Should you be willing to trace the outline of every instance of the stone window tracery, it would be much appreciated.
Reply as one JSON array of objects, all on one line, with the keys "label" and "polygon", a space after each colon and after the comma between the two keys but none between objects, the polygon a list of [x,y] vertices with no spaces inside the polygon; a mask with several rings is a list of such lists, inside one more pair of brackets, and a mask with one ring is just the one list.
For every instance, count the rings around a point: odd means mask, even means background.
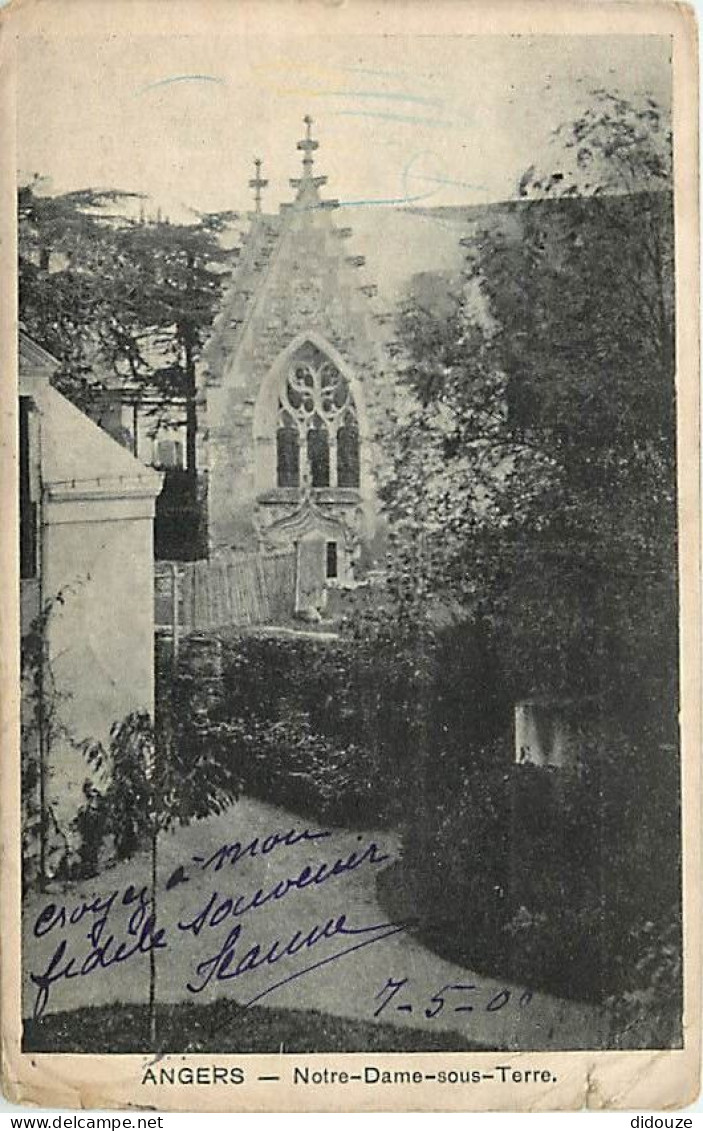
[{"label": "stone window tracery", "polygon": [[286,375],[279,397],[277,416],[277,481],[279,487],[358,487],[360,474],[359,433],[356,407],[349,384],[338,368],[317,348],[309,346],[294,357]]}]

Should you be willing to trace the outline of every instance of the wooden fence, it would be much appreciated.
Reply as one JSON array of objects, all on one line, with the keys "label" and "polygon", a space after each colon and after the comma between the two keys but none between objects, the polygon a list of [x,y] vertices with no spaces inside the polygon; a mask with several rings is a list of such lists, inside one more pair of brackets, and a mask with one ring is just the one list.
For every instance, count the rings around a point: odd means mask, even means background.
[{"label": "wooden fence", "polygon": [[296,561],[295,550],[267,554],[237,553],[221,554],[210,560],[190,562],[157,562],[155,568],[155,631],[177,637],[188,633],[232,626],[285,623],[291,619],[295,610]]}]

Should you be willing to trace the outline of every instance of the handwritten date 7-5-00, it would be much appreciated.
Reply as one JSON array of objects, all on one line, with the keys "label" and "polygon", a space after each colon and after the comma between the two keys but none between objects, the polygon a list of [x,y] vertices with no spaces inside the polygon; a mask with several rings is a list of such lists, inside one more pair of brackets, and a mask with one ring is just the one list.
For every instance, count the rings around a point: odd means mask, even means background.
[{"label": "handwritten date 7-5-00", "polygon": [[410,984],[409,978],[405,977],[397,979],[390,977],[373,999],[379,1003],[372,1016],[377,1017],[390,1006],[396,1011],[411,1014],[422,1010],[426,1019],[431,1020],[439,1016],[443,1011],[457,1013],[470,1013],[476,1011],[497,1012],[509,1004],[513,998],[519,1009],[529,1005],[533,994],[528,990],[523,990],[517,998],[518,991],[503,988],[487,997],[485,988],[469,983],[453,983],[443,985],[428,998],[422,1001],[405,1001]]}]

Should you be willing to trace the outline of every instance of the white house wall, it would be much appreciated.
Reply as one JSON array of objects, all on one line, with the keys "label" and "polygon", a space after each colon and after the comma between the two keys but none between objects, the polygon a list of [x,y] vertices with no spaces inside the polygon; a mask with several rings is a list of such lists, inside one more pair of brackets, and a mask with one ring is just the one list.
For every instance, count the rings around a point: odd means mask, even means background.
[{"label": "white house wall", "polygon": [[153,711],[154,691],[153,612],[153,500],[136,500],[48,502],[42,534],[43,588],[45,601],[61,595],[61,603],[54,603],[47,627],[48,662],[57,695],[58,716],[67,733],[54,739],[49,754],[49,766],[61,765],[61,774],[49,779],[49,794],[61,825],[68,823],[81,803],[81,788],[90,771],[79,745],[86,742],[109,743],[109,726],[133,711]]}]

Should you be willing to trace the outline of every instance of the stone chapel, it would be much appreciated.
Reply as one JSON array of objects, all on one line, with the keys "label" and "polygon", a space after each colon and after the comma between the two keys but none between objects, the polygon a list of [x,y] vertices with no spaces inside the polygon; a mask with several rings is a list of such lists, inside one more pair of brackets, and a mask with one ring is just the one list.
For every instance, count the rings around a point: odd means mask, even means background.
[{"label": "stone chapel", "polygon": [[374,484],[374,438],[380,414],[389,408],[393,385],[384,371],[383,331],[389,316],[376,307],[376,286],[363,278],[364,257],[349,252],[351,229],[334,222],[338,202],[320,196],[327,178],[314,173],[314,155],[319,143],[312,136],[312,119],[305,117],[306,135],[297,145],[302,155],[302,176],[291,180],[295,199],[281,205],[278,216],[263,213],[260,198],[266,185],[258,158],[251,186],[255,194],[255,210],[206,353],[199,412],[200,467],[207,469],[209,551],[297,549],[302,580],[312,594],[329,584],[349,584],[373,561],[379,545],[379,523]]}]

